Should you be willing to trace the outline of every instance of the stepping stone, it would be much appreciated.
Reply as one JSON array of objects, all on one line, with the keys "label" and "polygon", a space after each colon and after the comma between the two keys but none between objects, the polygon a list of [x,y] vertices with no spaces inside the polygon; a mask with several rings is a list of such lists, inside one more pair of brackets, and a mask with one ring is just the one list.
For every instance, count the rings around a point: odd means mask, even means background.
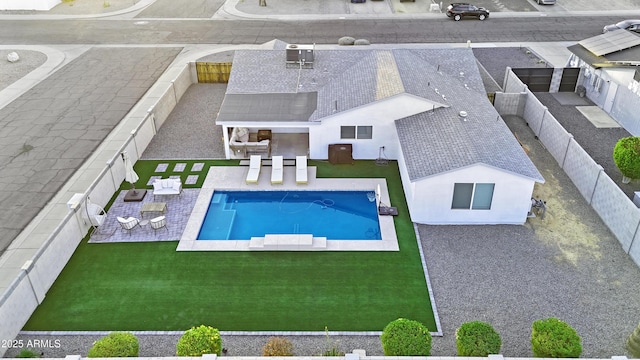
[{"label": "stepping stone", "polygon": [[174,168],[173,171],[176,172],[180,172],[184,171],[186,167],[186,163],[177,163]]},{"label": "stepping stone", "polygon": [[148,182],[147,181],[147,185],[151,186],[155,180],[161,179],[163,177],[159,176],[151,176]]},{"label": "stepping stone", "polygon": [[168,165],[170,164],[164,163],[160,163],[162,164],[158,164],[154,172],[164,172],[168,169]]},{"label": "stepping stone", "polygon": [[197,172],[202,171],[203,167],[204,167],[204,163],[194,163],[191,169],[192,172]]},{"label": "stepping stone", "polygon": [[189,175],[186,180],[185,183],[191,185],[196,184],[197,180],[198,182],[199,175]]},{"label": "stepping stone", "polygon": [[180,179],[180,176],[178,175],[173,175],[168,177],[171,179]]}]

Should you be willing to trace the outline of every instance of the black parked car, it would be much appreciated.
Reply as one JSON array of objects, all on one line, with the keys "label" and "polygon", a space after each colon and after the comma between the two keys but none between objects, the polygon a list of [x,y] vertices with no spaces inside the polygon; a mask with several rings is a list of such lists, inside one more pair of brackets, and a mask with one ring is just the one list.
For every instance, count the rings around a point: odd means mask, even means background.
[{"label": "black parked car", "polygon": [[473,5],[466,3],[452,3],[447,7],[447,11],[446,13],[448,17],[452,18],[456,21],[460,20],[464,17],[476,17],[480,20],[484,20],[489,17],[489,11],[485,8],[481,7],[477,7]]}]

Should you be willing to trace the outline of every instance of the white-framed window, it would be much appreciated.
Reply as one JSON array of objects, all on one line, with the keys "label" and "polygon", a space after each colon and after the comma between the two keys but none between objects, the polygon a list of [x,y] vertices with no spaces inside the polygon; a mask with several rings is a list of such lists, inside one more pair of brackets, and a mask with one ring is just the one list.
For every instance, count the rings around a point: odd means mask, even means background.
[{"label": "white-framed window", "polygon": [[491,210],[492,200],[495,184],[491,183],[455,183],[451,209]]},{"label": "white-framed window", "polygon": [[340,133],[341,139],[372,139],[372,126],[340,126]]}]

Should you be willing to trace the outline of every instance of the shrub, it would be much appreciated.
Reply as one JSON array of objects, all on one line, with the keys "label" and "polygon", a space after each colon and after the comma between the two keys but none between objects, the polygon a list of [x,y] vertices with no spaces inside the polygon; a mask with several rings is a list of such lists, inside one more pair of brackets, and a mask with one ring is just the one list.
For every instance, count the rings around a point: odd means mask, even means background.
[{"label": "shrub", "polygon": [[468,356],[485,357],[490,354],[499,354],[501,347],[501,339],[499,335],[490,324],[478,321],[473,321],[462,324],[456,331],[456,344],[459,357],[460,356]]},{"label": "shrub", "polygon": [[88,353],[87,357],[91,358],[112,357],[137,357],[139,352],[139,344],[136,336],[129,332],[112,332],[104,337],[96,341],[90,349]]},{"label": "shrub", "polygon": [[32,350],[26,349],[22,349],[19,354],[16,355],[16,358],[37,358],[41,355]]},{"label": "shrub", "polygon": [[354,45],[355,41],[355,38],[347,36],[346,36],[339,38],[338,43],[340,45]]},{"label": "shrub", "polygon": [[640,178],[640,137],[626,137],[620,139],[615,145],[613,153],[613,158],[616,165],[623,175],[634,180]]},{"label": "shrub", "polygon": [[200,356],[204,354],[215,354],[220,355],[222,348],[222,341],[218,329],[209,326],[201,325],[198,327],[193,327],[185,332],[178,341],[177,346],[177,356]]},{"label": "shrub", "polygon": [[414,320],[400,318],[391,322],[385,327],[381,336],[382,345],[385,356],[429,356],[431,347],[432,338],[430,333],[426,326],[419,322]]},{"label": "shrub", "polygon": [[575,358],[579,357],[582,351],[581,338],[571,326],[564,322],[556,318],[546,318],[548,319],[534,321],[532,325],[531,343],[533,352],[535,357],[558,358]]},{"label": "shrub", "polygon": [[640,325],[638,325],[635,329],[629,336],[626,341],[626,348],[630,355],[634,358],[640,358]]},{"label": "shrub", "polygon": [[281,337],[271,337],[268,341],[263,348],[263,356],[293,356],[293,345],[287,338]]}]

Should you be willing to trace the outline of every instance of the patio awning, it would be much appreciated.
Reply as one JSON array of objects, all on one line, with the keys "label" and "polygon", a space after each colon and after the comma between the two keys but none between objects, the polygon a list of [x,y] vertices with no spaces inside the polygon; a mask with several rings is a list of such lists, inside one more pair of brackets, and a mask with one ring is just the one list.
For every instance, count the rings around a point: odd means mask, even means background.
[{"label": "patio awning", "polygon": [[272,93],[250,94],[226,94],[219,112],[216,123],[220,124],[229,121],[237,122],[242,121],[249,122],[253,121],[264,122],[279,122],[308,121],[310,117],[317,108],[317,92],[302,92],[298,93]]}]

